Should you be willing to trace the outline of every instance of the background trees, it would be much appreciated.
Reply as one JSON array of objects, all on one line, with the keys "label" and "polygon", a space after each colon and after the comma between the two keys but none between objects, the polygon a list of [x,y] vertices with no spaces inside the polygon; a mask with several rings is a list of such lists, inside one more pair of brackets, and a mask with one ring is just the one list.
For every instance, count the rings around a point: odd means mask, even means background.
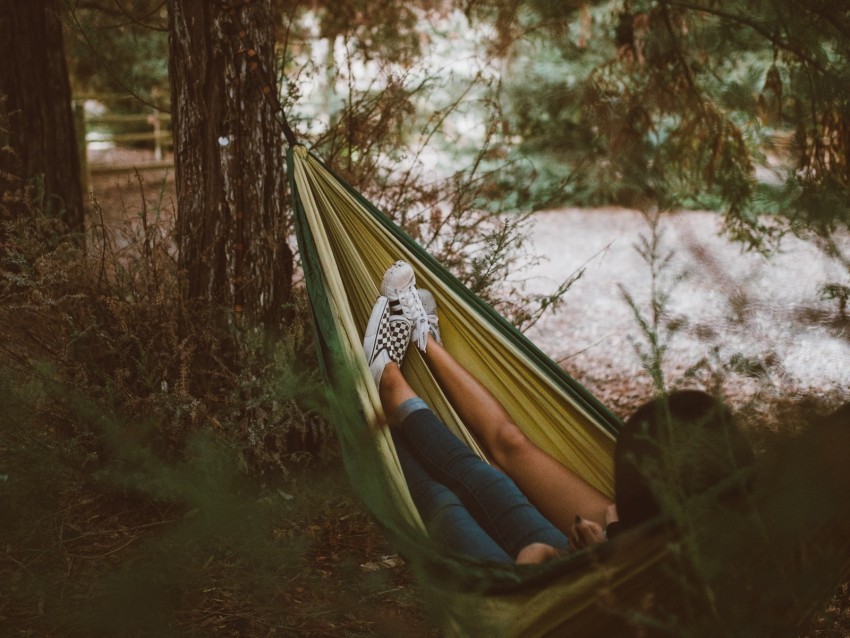
[{"label": "background trees", "polygon": [[[846,261],[831,233],[847,225],[847,52],[848,10],[839,4],[778,2],[686,3],[673,0],[509,3],[484,0],[461,3],[329,3],[318,0],[291,6],[272,0],[264,11],[274,10],[275,56],[261,52],[269,76],[277,67],[284,107],[300,136],[480,292],[495,300],[508,294],[478,277],[493,265],[473,263],[437,235],[456,234],[460,242],[481,241],[492,248],[496,237],[475,220],[503,210],[526,210],[555,205],[617,203],[662,211],[691,206],[722,211],[729,236],[759,250],[768,250],[785,231],[811,238],[837,259]],[[81,54],[75,73],[88,82],[114,86],[116,77],[134,87],[162,82],[161,58],[165,11],[156,1],[77,4],[75,16],[88,11],[89,20],[83,44],[102,43],[111,73],[91,74],[92,60]],[[245,99],[253,99],[257,88],[251,80],[238,90]],[[212,3],[207,13],[232,11],[227,3]]]},{"label": "background trees", "polygon": [[670,209],[682,206],[722,208],[730,235],[753,247],[765,247],[784,229],[824,235],[850,221],[848,203],[848,93],[850,10],[846,5],[826,2],[683,2],[660,0],[640,2],[595,2],[576,10],[568,5],[555,11],[533,2],[534,11],[514,7],[500,22],[526,35],[514,40],[512,77],[534,78],[519,85],[508,80],[511,122],[522,140],[517,151],[536,156],[555,191],[542,189],[543,197],[563,196],[589,202],[612,201]]},{"label": "background trees", "polygon": [[161,0],[63,0],[61,5],[64,23],[71,37],[66,39],[69,65],[76,93],[121,93],[139,96],[136,107],[141,100],[148,100],[157,89],[165,93],[168,87],[168,39],[166,3]]},{"label": "background trees", "polygon": [[[405,14],[354,5],[350,14],[328,12],[320,2],[310,7],[316,26],[311,32],[295,15],[282,43],[285,92],[293,96],[290,113],[335,165],[364,173],[358,185],[406,223],[427,244],[433,228],[409,221],[420,204],[451,220],[458,202],[465,216],[483,210],[614,203],[661,211],[698,207],[719,211],[729,237],[746,247],[769,252],[784,233],[794,232],[815,242],[833,259],[848,263],[832,233],[850,223],[847,170],[848,68],[848,7],[834,3],[754,2],[599,1],[554,3],[478,1],[454,4],[413,3]],[[470,179],[472,198],[454,197],[452,187],[429,191],[407,177],[399,179],[411,197],[394,197],[393,178],[412,170],[436,183],[441,176]],[[447,42],[448,61],[438,71],[429,66],[429,56]],[[407,36],[408,15],[416,14],[422,35],[418,42]],[[396,36],[382,27],[386,18],[401,25]],[[423,161],[430,152],[441,156],[438,166]]]},{"label": "background trees", "polygon": [[[212,26],[218,14],[251,22],[257,13],[270,17],[256,45],[269,75],[277,68],[286,109],[303,139],[433,250],[474,286],[488,265],[474,265],[446,248],[455,242],[434,240],[438,229],[475,242],[470,220],[483,212],[537,208],[562,203],[620,203],[664,210],[697,206],[722,210],[730,236],[762,250],[784,232],[796,232],[817,241],[827,253],[846,261],[831,233],[847,224],[848,9],[842,4],[778,2],[679,2],[673,0],[509,3],[484,0],[461,3],[329,3],[318,0],[291,6],[271,0],[251,8],[213,2],[199,16]],[[168,7],[155,0],[90,1],[62,3],[66,23],[76,36],[70,47],[75,85],[80,89],[130,91],[149,101],[151,89],[166,85]],[[287,283],[263,281],[268,266],[288,277],[286,250],[269,218],[238,235],[236,218],[211,213],[205,232],[187,232],[182,245],[194,295],[203,290],[229,307],[235,304],[237,269],[257,262],[263,270],[244,277],[266,300],[286,298]],[[210,158],[237,150],[219,146],[212,129],[227,128],[265,107],[252,78],[243,75],[245,59],[234,51],[233,27],[225,25],[214,48],[221,69],[236,69],[226,83],[245,103],[207,131]],[[198,101],[198,120],[217,119],[214,95],[222,89],[190,72],[185,78],[199,83],[190,99]],[[181,188],[181,208],[196,218],[200,191],[209,190],[208,210],[221,188],[206,166],[204,188]],[[268,265],[258,256],[235,257],[240,245],[250,252],[260,242],[277,252]],[[218,231],[234,234],[230,247],[200,248]],[[206,276],[194,265],[208,249],[212,260],[231,259],[227,267],[208,265]],[[273,145],[271,112],[264,112],[265,143]],[[247,193],[247,215],[251,216],[264,195]],[[178,46],[171,54],[176,69],[185,64]],[[242,144],[242,157],[275,155],[257,152]],[[177,159],[188,171],[198,158]],[[226,195],[232,213],[237,194]],[[273,215],[285,219],[286,211],[275,207]],[[185,226],[200,229],[197,218]]]},{"label": "background trees", "polygon": [[[80,181],[80,167],[72,112],[70,87],[64,52],[60,4],[55,0],[37,0],[30,2],[3,0],[0,4],[0,149],[0,188],[10,189],[15,181],[20,180],[31,187],[36,199],[52,214],[64,222],[68,230],[82,240],[83,220],[83,199]],[[4,206],[12,206],[12,201],[7,201]]]}]

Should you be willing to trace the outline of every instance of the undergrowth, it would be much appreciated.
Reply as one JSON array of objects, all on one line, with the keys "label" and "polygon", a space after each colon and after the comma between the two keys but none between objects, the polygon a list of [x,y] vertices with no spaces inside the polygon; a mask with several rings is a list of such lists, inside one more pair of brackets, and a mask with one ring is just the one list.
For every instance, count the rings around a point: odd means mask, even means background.
[{"label": "undergrowth", "polygon": [[[850,516],[842,495],[850,486],[850,474],[842,457],[850,441],[850,406],[847,388],[816,396],[803,396],[785,374],[779,361],[769,352],[761,357],[728,351],[721,342],[707,342],[708,353],[674,375],[666,354],[678,334],[698,327],[675,311],[674,294],[690,273],[673,271],[673,250],[666,247],[660,222],[661,213],[646,214],[648,232],[640,237],[635,247],[648,269],[648,298],[640,299],[623,287],[620,292],[639,329],[631,342],[669,421],[665,441],[645,440],[658,451],[647,460],[632,459],[649,482],[672,531],[664,550],[669,558],[662,578],[666,585],[664,590],[650,590],[637,605],[617,600],[609,601],[608,611],[624,619],[637,635],[684,636],[846,636],[849,601],[846,584],[840,584],[848,573]],[[669,415],[669,393],[682,388],[700,388],[725,401],[734,394],[735,415],[724,413],[723,424],[706,429],[693,422],[682,422]],[[722,483],[695,498],[685,487],[704,468],[707,459],[722,472]],[[753,462],[741,462],[741,439],[729,435],[740,427],[758,454]],[[727,302],[732,316],[746,301],[731,291]],[[746,311],[737,314],[736,328],[747,330]]]},{"label": "undergrowth", "polygon": [[[130,432],[145,429],[165,456],[178,456],[190,433],[213,431],[239,450],[252,472],[286,472],[289,464],[305,453],[321,455],[331,437],[321,413],[322,393],[308,332],[303,329],[304,300],[295,299],[298,319],[276,330],[239,323],[227,310],[187,303],[180,293],[181,283],[166,222],[159,218],[157,201],[151,211],[146,205],[119,236],[101,224],[91,236],[87,253],[69,242],[58,242],[55,248],[38,231],[39,215],[5,222],[3,302],[0,312],[0,346],[5,366],[24,378],[45,380],[72,388],[74,394],[95,402],[102,410],[122,415]],[[39,408],[49,410],[52,427],[81,441],[93,441],[92,453],[97,454],[96,437],[62,402],[54,401]]]},{"label": "undergrowth", "polygon": [[[185,303],[161,195],[147,202],[140,183],[142,210],[118,233],[106,226],[96,200],[87,251],[65,239],[62,226],[42,212],[29,184],[18,181],[0,204],[0,535],[0,626],[4,635],[130,636],[215,635],[393,635],[395,626],[423,625],[408,574],[402,570],[364,571],[361,566],[393,552],[346,482],[328,420],[303,298],[295,298],[291,325],[261,328],[233,318],[227,311]],[[375,614],[362,614],[363,604],[375,608]]]}]

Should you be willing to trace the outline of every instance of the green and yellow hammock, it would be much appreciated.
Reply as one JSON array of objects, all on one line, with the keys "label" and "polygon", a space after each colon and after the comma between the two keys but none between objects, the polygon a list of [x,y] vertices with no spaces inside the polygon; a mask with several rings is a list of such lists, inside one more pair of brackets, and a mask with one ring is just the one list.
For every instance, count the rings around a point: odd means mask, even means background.
[{"label": "green and yellow hammock", "polygon": [[[414,241],[300,144],[289,148],[287,162],[300,252],[334,421],[349,476],[370,509],[386,529],[416,573],[427,601],[449,636],[619,636],[645,611],[653,598],[676,590],[677,575],[664,534],[632,534],[609,545],[537,568],[521,569],[483,564],[457,556],[449,556],[430,545],[406,487],[384,420],[377,391],[362,355],[362,334],[387,266],[402,258],[414,266],[419,287],[432,290],[438,303],[445,347],[494,393],[531,440],[610,497],[613,489],[613,450],[619,420],[489,306],[474,296]],[[415,349],[410,350],[403,366],[412,386],[471,448],[478,450],[477,443],[459,420]]]}]

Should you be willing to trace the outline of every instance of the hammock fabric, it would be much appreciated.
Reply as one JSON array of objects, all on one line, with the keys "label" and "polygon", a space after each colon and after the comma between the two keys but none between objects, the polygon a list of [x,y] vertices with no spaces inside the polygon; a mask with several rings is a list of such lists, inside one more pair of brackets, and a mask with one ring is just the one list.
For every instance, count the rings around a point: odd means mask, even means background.
[{"label": "hammock fabric", "polygon": [[[610,497],[613,489],[612,456],[619,420],[497,313],[473,295],[406,234],[301,145],[288,149],[287,162],[300,251],[332,413],[349,475],[368,507],[388,532],[415,571],[432,610],[436,610],[447,633],[462,636],[569,636],[624,635],[631,618],[646,611],[648,596],[675,598],[677,575],[672,569],[665,534],[632,534],[574,557],[527,569],[483,564],[449,554],[430,545],[408,491],[386,427],[378,395],[361,350],[362,334],[386,268],[399,258],[413,265],[419,287],[431,290],[438,302],[443,344],[502,401],[512,418],[535,443]],[[474,449],[481,451],[446,400],[415,348],[411,348],[403,366],[406,377],[446,424]]]}]

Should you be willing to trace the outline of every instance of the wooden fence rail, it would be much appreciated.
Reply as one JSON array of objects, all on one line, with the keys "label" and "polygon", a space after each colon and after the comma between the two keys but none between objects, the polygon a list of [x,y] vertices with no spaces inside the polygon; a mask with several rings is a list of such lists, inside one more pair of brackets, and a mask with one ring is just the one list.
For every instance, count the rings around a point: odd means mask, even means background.
[{"label": "wooden fence rail", "polygon": [[[76,96],[74,100],[75,124],[81,168],[81,176],[84,192],[88,192],[91,174],[96,173],[124,172],[134,170],[160,170],[173,168],[173,160],[165,157],[165,150],[170,149],[173,144],[173,139],[169,129],[171,118],[170,113],[157,109],[151,109],[149,113],[131,114],[115,114],[107,112],[101,115],[87,115],[85,108],[85,102],[90,99],[105,104],[112,102],[132,100],[137,98],[124,94],[87,94]],[[153,145],[153,153],[150,161],[130,164],[124,163],[101,163],[88,161],[88,144],[97,141],[111,142],[119,145],[123,143],[151,141]],[[148,131],[125,133],[102,132],[101,127],[116,124],[142,124],[151,129]]]}]

